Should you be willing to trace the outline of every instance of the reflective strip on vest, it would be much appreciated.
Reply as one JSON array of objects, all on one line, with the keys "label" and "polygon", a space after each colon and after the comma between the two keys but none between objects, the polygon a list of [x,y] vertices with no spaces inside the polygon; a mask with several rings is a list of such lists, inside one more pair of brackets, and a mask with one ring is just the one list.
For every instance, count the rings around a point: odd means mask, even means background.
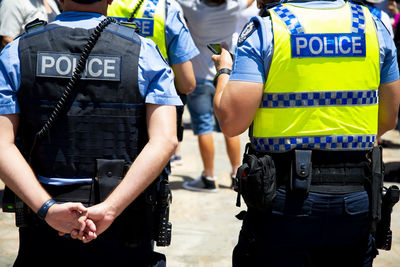
[{"label": "reflective strip on vest", "polygon": [[254,148],[261,151],[281,152],[297,148],[337,150],[364,150],[372,147],[375,141],[378,127],[378,89],[380,81],[379,46],[373,19],[368,9],[352,3],[346,3],[343,7],[336,9],[319,10],[283,4],[270,9],[274,38],[274,50],[262,101],[254,119],[251,139]]},{"label": "reflective strip on vest", "polygon": [[331,106],[338,106],[342,105],[345,106],[354,105],[358,106],[363,105],[373,105],[378,103],[378,90],[368,90],[364,91],[349,91],[323,92],[309,92],[287,93],[264,93],[260,108],[279,108],[302,107]]},{"label": "reflective strip on vest", "polygon": [[252,143],[254,148],[260,151],[274,152],[278,152],[287,151],[293,149],[303,148],[320,149],[338,150],[345,149],[365,149],[372,148],[374,143],[376,139],[376,135],[350,135],[346,136],[321,136],[299,137],[287,137],[281,138],[277,137],[273,138],[253,138]]},{"label": "reflective strip on vest", "polygon": [[[167,50],[165,29],[166,9],[166,0],[144,0],[135,16],[133,21],[139,26],[141,35],[152,40],[156,43],[165,59],[169,58],[168,57]],[[114,0],[112,4],[108,6],[107,13],[108,16],[114,17],[120,20],[125,21],[128,19],[139,1],[135,0]]]}]

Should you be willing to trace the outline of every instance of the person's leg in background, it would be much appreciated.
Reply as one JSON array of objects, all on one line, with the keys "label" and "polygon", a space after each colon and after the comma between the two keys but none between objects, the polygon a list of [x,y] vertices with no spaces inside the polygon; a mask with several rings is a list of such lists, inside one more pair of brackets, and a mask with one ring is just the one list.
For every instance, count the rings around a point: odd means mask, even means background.
[{"label": "person's leg in background", "polygon": [[[226,147],[227,154],[232,168],[230,176],[231,176],[231,185],[229,186],[233,187],[233,181],[236,175],[237,169],[240,167],[241,163],[240,161],[241,157],[240,150],[241,152],[240,145],[240,138],[239,136],[229,137],[224,135],[224,136]],[[216,128],[216,131],[222,133],[217,118],[214,116]],[[214,93],[213,96],[214,98]]]},{"label": "person's leg in background", "polygon": [[202,158],[203,166],[203,175],[207,177],[214,177],[214,158],[215,154],[214,143],[212,132],[210,133],[202,134],[198,136],[198,140],[200,153]]},{"label": "person's leg in background", "polygon": [[192,181],[186,182],[183,185],[184,188],[189,190],[209,192],[215,192],[219,191],[214,172],[214,153],[215,155],[214,147],[213,132],[214,128],[212,106],[212,100],[215,90],[211,82],[203,80],[204,81],[196,81],[196,89],[191,94],[187,96],[187,104],[191,118],[193,133],[198,136],[198,140],[199,148],[203,165],[203,170],[200,176],[196,179]]},{"label": "person's leg in background", "polygon": [[230,137],[224,136],[225,138],[227,153],[232,167],[231,178],[231,187],[233,187],[233,180],[236,175],[237,170],[240,165],[240,161],[241,157],[240,152],[240,140],[239,136]]}]

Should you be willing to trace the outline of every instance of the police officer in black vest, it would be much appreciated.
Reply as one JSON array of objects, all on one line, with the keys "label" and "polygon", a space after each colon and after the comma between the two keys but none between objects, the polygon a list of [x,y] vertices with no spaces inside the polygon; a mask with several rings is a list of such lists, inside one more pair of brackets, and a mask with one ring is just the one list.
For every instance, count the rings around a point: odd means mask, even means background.
[{"label": "police officer in black vest", "polygon": [[156,233],[159,203],[168,204],[169,192],[165,180],[161,181],[158,177],[170,158],[177,144],[175,107],[182,104],[175,90],[172,71],[153,42],[138,35],[134,28],[119,24],[105,16],[107,7],[113,0],[62,0],[63,12],[51,24],[35,21],[27,25],[25,33],[3,49],[0,59],[0,176],[6,185],[18,196],[12,204],[6,198],[4,208],[16,212],[16,220],[20,235],[20,249],[14,266],[40,265],[133,266],[165,266],[165,257],[153,251],[153,240],[160,240]]}]

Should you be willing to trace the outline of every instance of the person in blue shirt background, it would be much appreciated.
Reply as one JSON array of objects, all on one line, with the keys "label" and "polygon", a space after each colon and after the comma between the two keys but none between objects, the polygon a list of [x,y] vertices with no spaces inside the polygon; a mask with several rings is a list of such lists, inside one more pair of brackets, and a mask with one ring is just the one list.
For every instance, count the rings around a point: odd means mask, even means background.
[{"label": "person in blue shirt background", "polygon": [[[113,23],[105,18],[107,7],[111,0],[63,0],[63,11],[54,22],[33,28],[4,48],[0,56],[0,177],[29,207],[27,224],[20,228],[20,247],[15,266],[25,266],[29,264],[49,265],[61,261],[66,265],[75,265],[77,260],[82,265],[106,266],[134,264],[138,266],[165,266],[165,257],[153,251],[153,239],[145,190],[158,176],[170,158],[177,145],[176,130],[176,106],[182,105],[174,85],[173,73],[153,42],[136,34],[134,29]],[[105,26],[87,59],[86,68],[83,72],[66,114],[61,114],[45,138],[33,143],[34,135],[50,117],[50,113],[59,99],[69,80],[89,37],[100,24]],[[78,203],[58,204],[65,201],[82,202],[85,206]],[[18,131],[18,148],[14,143]]]},{"label": "person in blue shirt background", "polygon": [[[253,17],[240,35],[233,62],[225,46],[220,56],[214,55],[213,59],[217,70],[232,69],[232,73],[220,72],[214,102],[214,109],[223,132],[229,136],[240,134],[252,125],[251,142],[248,153],[257,157],[269,156],[275,164],[266,167],[271,174],[276,173],[276,191],[272,186],[261,193],[243,190],[242,195],[248,204],[238,242],[233,252],[233,266],[371,266],[377,251],[371,229],[369,190],[378,190],[379,188],[370,189],[366,181],[370,175],[371,169],[365,170],[365,164],[369,164],[366,154],[374,147],[376,138],[395,127],[400,99],[399,73],[395,46],[388,31],[379,19],[371,15],[367,9],[354,3],[336,0],[332,1],[287,1],[269,6],[268,12],[263,11],[263,17]],[[353,119],[357,120],[364,116],[367,121],[375,120],[371,128],[375,133],[375,137],[362,143],[363,138],[347,142],[335,135]],[[376,96],[374,114],[351,117],[350,110],[370,109],[370,104],[353,104],[365,102],[360,95],[350,103],[339,90],[355,90],[355,86],[359,90],[374,89],[379,95],[379,104]],[[369,50],[366,56],[359,57],[340,54],[358,46],[356,41],[350,49],[335,46],[343,41],[322,42],[317,39],[323,36],[327,40],[334,36],[347,39],[348,33],[366,38],[365,47],[360,50]],[[361,122],[348,131],[356,135],[362,126]],[[267,205],[256,200],[268,196],[270,200]],[[305,45],[310,35],[313,40],[313,46]],[[345,69],[357,62],[359,69]],[[307,111],[316,111],[312,116],[302,116]],[[242,166],[244,177],[251,171]],[[297,42],[290,42],[290,38],[305,38]],[[274,130],[283,128],[288,132],[280,131],[274,136]],[[309,184],[300,183],[300,174]],[[319,101],[306,98],[322,96]],[[259,8],[264,6],[263,1],[258,0]],[[372,62],[375,68],[364,67]],[[299,172],[295,166],[300,166],[304,172]],[[347,124],[335,127],[336,122]],[[288,141],[274,142],[275,138]],[[331,57],[335,53],[341,60]],[[322,128],[311,129],[316,124]],[[331,118],[329,110],[335,110]],[[292,57],[299,51],[299,57]],[[316,118],[314,125],[309,122]],[[297,98],[299,93],[303,93],[301,98]],[[368,84],[373,76],[374,82]],[[374,60],[365,60],[372,56]],[[286,115],[282,120],[280,114]],[[325,137],[318,138],[320,133]],[[351,174],[346,168],[353,170]]]}]

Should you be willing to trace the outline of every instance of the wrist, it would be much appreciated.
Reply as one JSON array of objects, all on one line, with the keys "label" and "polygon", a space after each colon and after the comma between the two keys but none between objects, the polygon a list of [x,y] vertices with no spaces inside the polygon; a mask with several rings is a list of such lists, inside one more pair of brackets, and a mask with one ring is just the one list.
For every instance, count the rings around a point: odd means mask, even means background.
[{"label": "wrist", "polygon": [[218,70],[214,78],[214,86],[216,86],[218,78],[220,75],[225,74],[230,75],[232,70],[229,68],[222,68]]},{"label": "wrist", "polygon": [[111,203],[110,202],[106,200],[106,201],[101,204],[103,204],[102,207],[104,211],[104,215],[108,218],[112,220],[116,219],[120,214],[122,212],[119,212],[117,206],[115,204]]},{"label": "wrist", "polygon": [[48,212],[48,210],[57,202],[53,199],[49,199],[41,206],[37,212],[37,216],[40,217],[38,218],[44,221]]}]

